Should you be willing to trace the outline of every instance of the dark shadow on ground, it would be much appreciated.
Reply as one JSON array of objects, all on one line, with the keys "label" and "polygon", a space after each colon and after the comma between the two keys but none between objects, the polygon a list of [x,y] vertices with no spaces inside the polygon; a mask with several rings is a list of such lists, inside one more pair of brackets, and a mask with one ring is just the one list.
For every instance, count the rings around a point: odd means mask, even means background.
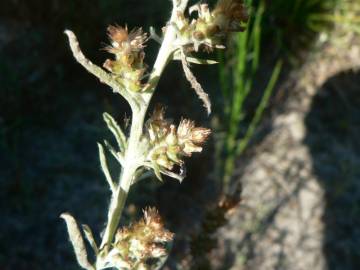
[{"label": "dark shadow on ground", "polygon": [[323,246],[323,251],[327,261],[328,269],[332,270],[339,269],[360,269],[360,149],[360,72],[347,71],[330,78],[319,90],[312,102],[311,109],[305,120],[307,131],[305,142],[308,146],[312,155],[313,169],[325,191],[325,210],[323,218],[325,225],[325,234]]}]

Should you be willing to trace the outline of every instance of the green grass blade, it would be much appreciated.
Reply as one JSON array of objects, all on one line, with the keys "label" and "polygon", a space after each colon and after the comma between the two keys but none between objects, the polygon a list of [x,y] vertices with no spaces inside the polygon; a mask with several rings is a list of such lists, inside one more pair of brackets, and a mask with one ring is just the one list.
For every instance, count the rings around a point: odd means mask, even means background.
[{"label": "green grass blade", "polygon": [[267,105],[276,83],[279,77],[282,67],[282,60],[278,60],[278,61],[273,71],[270,79],[263,96],[258,107],[257,108],[254,116],[251,122],[243,139],[241,139],[236,151],[236,155],[239,155],[243,153],[243,152],[246,148],[250,140],[253,136],[257,126],[261,119],[263,113]]}]

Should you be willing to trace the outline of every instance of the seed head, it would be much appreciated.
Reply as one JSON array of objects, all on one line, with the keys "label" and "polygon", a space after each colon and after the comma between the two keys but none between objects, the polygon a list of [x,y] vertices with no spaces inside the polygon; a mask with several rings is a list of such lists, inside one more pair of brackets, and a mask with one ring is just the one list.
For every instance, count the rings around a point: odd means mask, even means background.
[{"label": "seed head", "polygon": [[167,251],[165,248],[165,244],[173,240],[173,234],[165,229],[158,211],[154,208],[146,208],[144,211],[144,218],[132,225],[118,230],[115,236],[115,241],[112,248],[109,253],[107,260],[109,261],[109,265],[113,265],[119,269],[136,269],[133,267],[141,265],[142,269],[148,269],[146,262],[150,259],[155,260],[167,255]]},{"label": "seed head", "polygon": [[178,138],[179,140],[179,144],[183,146],[182,150],[184,155],[189,156],[194,152],[199,152],[203,151],[201,146],[206,140],[210,134],[211,132],[210,130],[205,128],[199,127],[195,127],[195,125],[193,121],[187,119],[183,119],[180,123],[177,132]]},{"label": "seed head", "polygon": [[144,45],[148,38],[147,34],[143,32],[141,28],[136,28],[129,33],[127,27],[121,27],[116,25],[108,27],[108,34],[111,44],[104,49],[116,56],[114,60],[107,59],[103,66],[114,75],[116,79],[125,89],[133,91],[140,91],[144,86],[141,82],[144,76],[146,70],[146,66],[143,61],[145,56],[144,49],[145,45]]},{"label": "seed head", "polygon": [[211,52],[216,48],[220,49],[224,48],[223,41],[226,36],[229,32],[240,31],[245,31],[244,25],[247,23],[249,16],[244,3],[243,0],[219,0],[212,12],[207,4],[201,3],[192,6],[189,10],[190,13],[197,12],[197,18],[192,20],[190,24],[189,21],[183,14],[178,15],[179,38],[183,47],[187,50],[191,51],[191,49],[198,51],[200,47],[204,52]]},{"label": "seed head", "polygon": [[123,27],[125,28],[115,25],[115,26],[110,25],[107,29],[109,38],[111,42],[111,46],[106,48],[107,51],[116,55],[119,54],[130,54],[134,52],[139,52],[143,50],[145,46],[144,44],[148,39],[147,33],[143,33],[142,28],[134,28],[129,34],[127,26]]},{"label": "seed head", "polygon": [[158,106],[155,110],[152,116],[147,122],[148,136],[151,147],[148,155],[147,160],[154,164],[156,169],[158,167],[171,171],[176,164],[182,166],[184,162],[183,159],[186,156],[190,156],[195,152],[202,152],[202,145],[204,144],[211,132],[209,129],[199,127],[195,127],[195,123],[191,120],[183,119],[177,127],[164,117],[164,110],[162,107]]},{"label": "seed head", "polygon": [[230,31],[244,31],[244,28],[240,25],[243,23],[247,23],[249,16],[243,0],[219,0],[212,14],[214,17],[217,25],[223,30],[227,32]]},{"label": "seed head", "polygon": [[156,143],[163,139],[169,132],[171,129],[171,122],[166,119],[165,118],[165,108],[158,104],[155,108],[151,117],[147,124],[148,126],[149,138],[152,143]]}]

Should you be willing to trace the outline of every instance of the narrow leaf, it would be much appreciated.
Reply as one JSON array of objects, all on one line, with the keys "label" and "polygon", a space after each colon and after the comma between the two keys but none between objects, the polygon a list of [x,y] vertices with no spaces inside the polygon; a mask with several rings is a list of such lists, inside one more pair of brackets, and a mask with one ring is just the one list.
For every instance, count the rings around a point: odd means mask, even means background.
[{"label": "narrow leaf", "polygon": [[104,140],[104,143],[107,149],[122,166],[124,162],[123,159],[123,155],[115,150],[114,148],[108,141]]},{"label": "narrow leaf", "polygon": [[116,188],[113,181],[110,173],[108,167],[104,150],[103,146],[99,143],[98,142],[99,156],[100,162],[102,170],[109,185],[113,193],[114,191],[115,193]]},{"label": "narrow leaf", "polygon": [[191,57],[186,57],[186,60],[190,63],[206,65],[211,65],[218,64],[218,62],[214,60],[208,59],[203,59]]},{"label": "narrow leaf", "polygon": [[[218,64],[219,62],[215,60],[208,59],[204,59],[192,57],[187,56],[186,59],[187,62],[195,64],[204,65],[211,65]],[[177,60],[181,61],[181,56],[177,54],[177,55],[174,56],[173,60]]]},{"label": "narrow leaf", "polygon": [[181,59],[182,65],[185,75],[185,76],[190,83],[192,87],[195,91],[199,98],[199,99],[203,101],[204,106],[207,110],[208,115],[210,115],[211,111],[211,103],[208,95],[203,89],[199,82],[198,82],[196,78],[191,71],[189,67],[189,63],[187,62],[186,57],[184,52],[182,52]]},{"label": "narrow leaf", "polygon": [[180,165],[180,169],[179,173],[175,173],[167,170],[161,170],[161,174],[162,173],[169,176],[170,177],[177,179],[181,183],[186,176],[186,167],[182,164]]},{"label": "narrow leaf", "polygon": [[150,29],[150,38],[151,38],[160,44],[162,44],[163,40],[162,38],[158,36],[156,32],[154,27],[151,26]]},{"label": "narrow leaf", "polygon": [[136,172],[136,176],[135,176],[133,181],[132,184],[133,185],[141,181],[149,178],[153,176],[154,176],[154,172],[152,170],[146,171],[145,170],[143,167],[142,169],[140,169]]},{"label": "narrow leaf", "polygon": [[159,179],[162,183],[163,181],[161,174],[161,171],[159,165],[158,165],[154,162],[153,164],[152,162],[152,167],[154,171],[155,175],[158,179],[158,181]]},{"label": "narrow leaf", "polygon": [[99,251],[95,240],[93,236],[93,234],[89,226],[85,224],[83,224],[82,227],[83,230],[87,240],[93,249],[96,255],[100,252]]},{"label": "narrow leaf", "polygon": [[98,78],[103,83],[107,84],[113,89],[114,93],[118,93],[124,97],[129,103],[133,105],[137,105],[136,99],[134,99],[132,95],[116,81],[112,75],[93,63],[88,59],[86,57],[81,50],[79,43],[76,36],[71,30],[66,30],[63,32],[67,35],[70,47],[73,54],[78,63],[79,63],[89,72]]},{"label": "narrow leaf", "polygon": [[104,120],[106,123],[108,127],[113,134],[116,139],[119,146],[120,151],[123,152],[125,151],[126,145],[126,137],[120,127],[115,120],[110,114],[106,113],[104,113],[103,116]]},{"label": "narrow leaf", "polygon": [[84,241],[78,226],[75,219],[68,213],[63,213],[60,217],[65,220],[70,240],[73,246],[76,257],[79,265],[83,268],[87,270],[95,270],[94,266],[89,263],[87,256],[87,252],[85,246]]},{"label": "narrow leaf", "polygon": [[185,177],[185,175],[181,174],[177,174],[173,172],[166,170],[161,170],[161,174],[162,173],[172,178],[176,179],[181,183]]},{"label": "narrow leaf", "polygon": [[[202,58],[187,56],[186,54],[186,61],[190,63],[204,65],[209,65],[218,64],[219,62],[215,60],[207,59],[200,59]],[[181,50],[178,50],[174,53],[173,60],[177,60],[181,61],[182,57],[182,55]]]},{"label": "narrow leaf", "polygon": [[155,175],[162,183],[163,181],[163,179],[161,174],[163,174],[175,179],[179,180],[181,183],[186,176],[186,170],[185,166],[181,165],[179,173],[175,173],[164,169],[154,162],[150,162],[152,163],[144,163],[144,165],[145,167],[153,169]]}]

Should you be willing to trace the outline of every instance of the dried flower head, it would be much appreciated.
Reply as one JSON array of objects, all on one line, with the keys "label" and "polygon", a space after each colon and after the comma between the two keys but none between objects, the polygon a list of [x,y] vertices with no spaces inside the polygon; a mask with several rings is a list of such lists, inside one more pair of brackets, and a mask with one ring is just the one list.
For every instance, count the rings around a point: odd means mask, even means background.
[{"label": "dried flower head", "polygon": [[219,27],[221,29],[227,32],[230,31],[244,31],[242,24],[247,23],[249,17],[248,12],[242,0],[219,0],[213,12],[212,13],[215,18],[216,22],[215,22]]},{"label": "dried flower head", "polygon": [[177,130],[177,136],[179,143],[179,144],[183,146],[183,150],[184,155],[191,156],[192,151],[193,152],[199,152],[203,151],[201,146],[207,139],[211,132],[210,130],[205,128],[199,127],[195,127],[195,123],[191,120],[183,119],[180,123]]},{"label": "dried flower head", "polygon": [[244,25],[248,20],[248,12],[242,0],[219,0],[213,11],[210,10],[208,4],[204,3],[200,3],[193,6],[189,9],[189,13],[197,12],[198,16],[197,19],[192,20],[191,23],[187,20],[183,14],[178,14],[178,25],[180,36],[180,40],[183,46],[188,50],[192,48],[197,52],[201,47],[205,52],[210,52],[215,48],[224,48],[222,43],[224,38],[229,32],[238,31],[245,31]]},{"label": "dried flower head", "polygon": [[147,33],[143,33],[142,28],[135,28],[129,33],[127,27],[114,26],[110,25],[107,30],[108,30],[108,35],[111,42],[111,46],[107,47],[106,50],[118,56],[120,54],[130,54],[136,52],[141,52],[145,47],[145,43],[148,39]]},{"label": "dried flower head", "polygon": [[173,171],[174,165],[178,165],[182,166],[184,162],[183,157],[192,155],[193,152],[202,152],[202,144],[204,144],[211,132],[208,128],[196,127],[193,121],[185,119],[181,120],[179,126],[177,127],[164,117],[164,108],[157,106],[152,116],[147,122],[148,138],[151,145],[151,149],[149,152],[147,159],[153,166],[154,170],[158,177],[159,172],[155,170],[159,167],[160,172]]},{"label": "dried flower head", "polygon": [[138,222],[126,228],[119,229],[116,234],[114,244],[107,257],[108,264],[119,269],[135,269],[134,266],[138,267],[141,265],[142,268],[135,268],[138,269],[148,269],[147,262],[150,259],[156,260],[168,255],[165,246],[165,244],[173,240],[173,234],[165,229],[158,211],[154,208],[148,208],[144,210],[144,218]]},{"label": "dried flower head", "polygon": [[115,76],[118,81],[122,84],[125,89],[133,91],[140,91],[143,87],[141,80],[143,79],[146,66],[143,61],[145,56],[144,49],[145,45],[144,45],[148,38],[147,34],[143,32],[141,28],[136,28],[129,33],[127,27],[113,26],[108,26],[108,35],[111,42],[111,46],[108,46],[104,49],[115,55],[115,60],[107,59],[103,66]]},{"label": "dried flower head", "polygon": [[170,127],[170,123],[171,124],[169,120],[165,119],[165,108],[158,104],[155,108],[151,117],[147,124],[148,124],[149,128],[148,127],[149,137],[152,142],[159,141],[159,139],[164,137],[169,131]]}]

